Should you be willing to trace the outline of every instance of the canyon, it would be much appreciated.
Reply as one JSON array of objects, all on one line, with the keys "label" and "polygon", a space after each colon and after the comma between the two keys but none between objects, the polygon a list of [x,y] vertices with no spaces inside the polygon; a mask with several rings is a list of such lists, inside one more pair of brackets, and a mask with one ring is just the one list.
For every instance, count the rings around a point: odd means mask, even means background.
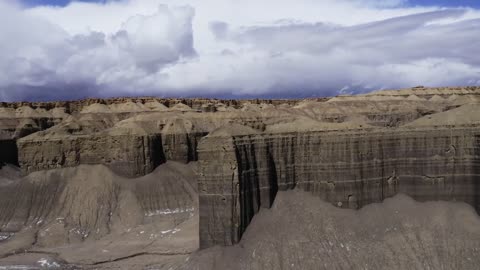
[{"label": "canyon", "polygon": [[[360,269],[382,269],[385,264],[390,269],[440,268],[473,269],[480,261],[474,254],[478,252],[480,199],[480,87],[452,87],[430,88],[420,86],[407,89],[378,91],[364,94],[297,100],[241,100],[134,98],[90,99],[76,101],[0,103],[0,267],[28,261],[31,265],[94,269],[302,269],[319,269],[319,260],[323,268]],[[401,247],[408,242],[412,250],[424,250],[422,257]],[[470,260],[447,259],[466,255]],[[448,237],[447,230],[456,238],[446,243]],[[374,262],[368,260],[376,256],[382,258]],[[361,249],[366,245],[371,253]],[[303,258],[318,257],[318,261]]]}]

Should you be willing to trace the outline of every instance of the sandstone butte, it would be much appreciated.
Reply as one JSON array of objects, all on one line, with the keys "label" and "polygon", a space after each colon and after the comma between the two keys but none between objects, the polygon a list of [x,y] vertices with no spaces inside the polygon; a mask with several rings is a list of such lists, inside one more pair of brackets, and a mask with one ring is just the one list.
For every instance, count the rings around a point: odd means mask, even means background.
[{"label": "sandstone butte", "polygon": [[[195,269],[221,269],[232,250],[224,253],[223,260],[210,247],[236,245],[245,236],[245,243],[253,241],[246,231],[256,214],[273,206],[276,200],[293,216],[306,217],[289,208],[297,204],[292,199],[302,191],[307,200],[341,216],[340,208],[359,209],[367,214],[373,211],[368,207],[402,193],[420,202],[435,201],[462,201],[480,212],[480,87],[416,88],[379,91],[367,94],[302,100],[235,100],[136,98],[90,99],[76,101],[0,103],[0,190],[0,259],[13,260],[20,251],[31,255],[22,259],[36,261],[40,255],[67,264],[113,266],[122,259],[142,256],[143,261],[167,260],[164,265],[176,265],[180,260],[185,270],[190,268],[189,256],[199,249],[207,250],[197,258]],[[436,261],[411,261],[407,258],[399,262],[402,267],[445,266]],[[229,265],[231,269],[279,269],[275,262],[252,264],[245,267]],[[202,266],[201,256],[217,258],[217,266]],[[331,267],[348,268],[349,259],[332,261]],[[320,269],[318,264],[301,260],[302,269]],[[276,215],[273,207],[270,218],[284,225],[287,217]],[[327,222],[315,218],[314,211],[309,209],[311,226]],[[457,261],[446,262],[452,269],[456,266],[469,268]],[[480,237],[478,228],[461,243],[467,243],[470,236]],[[426,217],[434,213],[416,206]],[[271,222],[259,216],[256,225]],[[367,255],[357,250],[357,262]],[[357,223],[367,222],[348,212]],[[407,200],[405,210],[414,204],[403,197],[397,200]],[[382,269],[383,262],[368,269]],[[480,251],[480,245],[474,244],[473,253]],[[474,262],[478,267],[479,259],[472,255]],[[364,225],[369,230],[376,226]],[[172,254],[175,261],[166,258]]]}]

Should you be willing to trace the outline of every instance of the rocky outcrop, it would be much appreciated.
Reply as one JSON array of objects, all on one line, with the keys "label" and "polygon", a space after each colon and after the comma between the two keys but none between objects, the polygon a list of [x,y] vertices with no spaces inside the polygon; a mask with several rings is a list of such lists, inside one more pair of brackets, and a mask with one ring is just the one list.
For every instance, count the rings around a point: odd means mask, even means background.
[{"label": "rocky outcrop", "polygon": [[[198,161],[200,225],[200,243],[203,248],[218,244],[231,245],[238,242],[254,216],[262,207],[269,208],[274,202],[278,191],[299,188],[311,193],[339,207],[357,209],[400,193],[405,193],[420,201],[435,200],[451,200],[462,201],[480,209],[478,192],[480,117],[480,87],[432,88],[417,87],[412,89],[390,90],[354,96],[339,96],[327,99],[287,100],[235,100],[138,98],[92,99],[68,102],[44,103],[0,103],[0,164],[9,163],[18,164],[24,175],[41,173],[47,170],[67,170],[88,165],[103,165],[121,178],[138,178],[152,173],[162,164],[174,161],[184,164]],[[43,181],[41,186],[25,184],[24,193],[43,201],[37,203],[48,208],[59,200],[53,195],[49,198],[35,196],[37,190],[65,189],[63,181]],[[134,188],[145,201],[139,204],[149,211],[156,211],[150,202],[159,188],[153,179]],[[117,201],[116,184],[109,184],[102,188],[108,201]],[[10,216],[4,220],[21,220],[15,227],[27,226],[32,221]],[[11,215],[24,215],[24,206],[12,208]],[[88,219],[80,222],[87,224],[97,221]],[[29,206],[29,200],[17,202]]]},{"label": "rocky outcrop", "polygon": [[145,175],[151,172],[159,165],[165,161],[162,155],[162,146],[160,136],[150,136],[121,135],[117,136],[82,136],[53,140],[40,141],[23,139],[18,142],[19,148],[19,165],[26,174],[35,171],[77,166],[81,164],[104,164],[118,174],[132,177]]},{"label": "rocky outcrop", "polygon": [[[156,169],[153,173],[134,179],[128,179],[117,175],[103,165],[81,165],[74,168],[66,168],[35,172],[25,177],[12,179],[3,183],[2,176],[11,177],[13,173],[6,173],[0,170],[0,235],[8,238],[5,244],[4,238],[0,239],[0,258],[10,254],[29,251],[38,254],[57,254],[70,263],[92,264],[124,257],[133,256],[139,252],[149,253],[164,252],[184,252],[196,250],[198,245],[195,240],[198,233],[194,228],[187,230],[185,226],[195,226],[198,204],[196,188],[195,164],[186,164],[167,162]],[[179,240],[170,239],[177,233],[181,235]],[[92,257],[92,252],[98,255]]]},{"label": "rocky outcrop", "polygon": [[174,119],[165,118],[165,123],[158,123],[154,120],[141,122],[143,126],[138,124],[135,119],[116,122],[108,117],[104,118],[89,118],[82,116],[79,121],[66,121],[45,132],[41,132],[23,138],[17,141],[19,155],[18,158],[20,166],[25,173],[56,168],[73,167],[82,164],[103,164],[122,176],[133,177],[143,176],[151,172],[161,164],[169,160],[186,163],[197,160],[196,149],[199,138],[207,134],[202,131],[195,130],[191,122],[185,119],[178,118]]},{"label": "rocky outcrop", "polygon": [[196,131],[194,129],[194,123],[188,119],[180,118],[175,118],[168,121],[163,128],[161,133],[162,139],[163,150],[166,160],[173,160],[187,163],[190,161],[197,161],[197,144],[199,139],[207,134],[206,132]]},{"label": "rocky outcrop", "polygon": [[[458,128],[380,130],[290,133],[237,136],[209,137],[202,141],[199,151],[203,166],[199,184],[201,220],[201,246],[206,247],[216,244],[236,243],[252,218],[263,207],[270,207],[277,191],[298,187],[338,206],[356,209],[368,204],[381,201],[398,193],[407,194],[420,201],[437,200],[450,200],[466,202],[480,210],[479,190],[480,164],[480,127],[456,127]],[[230,160],[221,166],[210,160]]]},{"label": "rocky outcrop", "polygon": [[377,270],[390,269],[394,270],[411,269],[477,269],[480,262],[480,258],[477,254],[480,247],[480,219],[473,209],[466,204],[447,202],[436,202],[420,203],[404,195],[398,195],[381,203],[369,205],[357,211],[335,208],[317,197],[297,189],[296,191],[279,192],[271,209],[264,209],[256,216],[243,236],[240,244],[227,247],[213,247],[194,254],[180,267],[173,269],[224,270],[266,270],[289,269],[321,270],[340,269],[368,269]]},{"label": "rocky outcrop", "polygon": [[[278,100],[264,99],[242,100],[231,99],[227,100],[200,98],[185,99],[175,98],[138,97],[126,97],[122,98],[110,98],[106,99],[92,98],[80,100],[67,101],[37,102],[0,102],[0,108],[17,109],[23,107],[29,107],[33,109],[42,109],[47,111],[59,108],[64,109],[66,113],[71,114],[79,113],[87,107],[96,104],[100,104],[108,106],[130,103],[145,105],[149,103],[158,103],[168,108],[173,107],[178,104],[183,104],[196,111],[211,112],[216,111],[216,105],[220,104],[240,108],[244,104],[270,104],[274,105],[285,104],[294,105],[299,101],[295,100]],[[322,101],[329,100],[327,98],[319,98],[311,100]]]},{"label": "rocky outcrop", "polygon": [[[233,138],[229,137],[218,137],[216,138],[206,138],[202,143],[198,151],[200,156],[199,165],[200,169],[198,187],[199,192],[200,224],[200,247],[207,247],[217,244],[226,245],[231,245],[239,241],[243,231],[240,227],[241,213],[241,208],[239,194],[239,189],[240,185],[237,167],[238,163],[235,154]],[[214,163],[218,166],[209,166]],[[218,164],[218,160],[223,161]]]},{"label": "rocky outcrop", "polygon": [[0,105],[0,168],[5,164],[9,164],[18,165],[18,149],[16,143],[18,139],[40,131],[45,130],[61,122],[67,115],[60,109],[52,109],[50,112],[43,109],[38,109],[36,110],[28,106],[19,107],[15,109],[2,107]]}]

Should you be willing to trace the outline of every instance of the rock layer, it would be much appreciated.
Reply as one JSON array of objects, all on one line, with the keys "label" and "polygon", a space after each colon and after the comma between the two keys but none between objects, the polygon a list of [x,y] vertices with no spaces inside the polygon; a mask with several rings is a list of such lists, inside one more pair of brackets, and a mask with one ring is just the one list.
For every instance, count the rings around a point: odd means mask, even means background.
[{"label": "rock layer", "polygon": [[43,142],[24,140],[19,141],[19,163],[23,170],[27,173],[35,171],[66,167],[73,167],[82,164],[105,164],[115,172],[127,176],[132,177],[145,175],[151,172],[159,165],[165,161],[162,155],[161,137],[152,135],[141,136],[131,135],[120,135],[118,136],[80,136],[76,138],[66,138],[54,140],[48,140]]},{"label": "rock layer", "polygon": [[[200,160],[204,162],[199,185],[200,193],[200,201],[208,205],[200,205],[208,214],[201,214],[201,226],[202,246],[207,247],[216,244],[236,243],[252,218],[263,207],[270,207],[277,191],[297,187],[310,192],[338,206],[356,209],[368,204],[381,201],[398,193],[405,193],[420,201],[437,200],[451,200],[467,202],[480,211],[479,189],[480,167],[480,128],[453,128],[452,129],[420,130],[397,129],[392,131],[322,132],[268,134],[249,136],[218,137],[205,139],[200,149]],[[208,160],[226,160],[228,156],[231,164],[220,166]],[[223,145],[220,151],[212,145]]]},{"label": "rock layer", "polygon": [[[132,98],[100,99],[50,103],[0,103],[0,164],[9,163],[18,164],[23,175],[41,173],[47,170],[67,170],[88,165],[104,165],[119,177],[138,178],[149,174],[162,164],[175,161],[185,164],[198,161],[200,225],[200,242],[202,247],[209,247],[216,244],[231,245],[239,241],[256,213],[262,208],[270,208],[279,191],[298,187],[340,207],[357,209],[371,203],[379,202],[398,193],[405,193],[420,201],[435,200],[453,200],[466,202],[480,210],[478,181],[479,175],[480,87],[436,88],[415,87],[410,89],[382,91],[353,96],[339,96],[327,99],[287,100],[241,100]],[[40,186],[25,184],[25,194],[34,194],[38,190],[64,189],[64,181],[44,180]],[[108,184],[102,188],[108,201],[117,201],[117,184]],[[152,198],[156,183],[152,182],[136,189],[144,198]],[[48,198],[32,196],[31,201],[18,203],[27,205],[38,198],[43,206],[58,201],[54,195]],[[26,206],[14,211],[5,220],[15,220],[14,215],[24,215]],[[21,218],[20,224],[8,226],[19,228],[32,223]],[[81,220],[82,224],[90,224],[91,220]]]}]

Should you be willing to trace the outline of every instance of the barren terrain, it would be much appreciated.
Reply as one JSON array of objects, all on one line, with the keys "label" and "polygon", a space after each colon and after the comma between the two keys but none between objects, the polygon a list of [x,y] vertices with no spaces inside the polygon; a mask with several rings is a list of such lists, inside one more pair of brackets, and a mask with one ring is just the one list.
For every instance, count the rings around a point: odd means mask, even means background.
[{"label": "barren terrain", "polygon": [[431,88],[417,87],[411,89],[379,91],[361,95],[301,100],[241,100],[126,98],[34,103],[0,103],[0,269],[389,269],[477,269],[479,264],[480,232],[480,87]]}]

